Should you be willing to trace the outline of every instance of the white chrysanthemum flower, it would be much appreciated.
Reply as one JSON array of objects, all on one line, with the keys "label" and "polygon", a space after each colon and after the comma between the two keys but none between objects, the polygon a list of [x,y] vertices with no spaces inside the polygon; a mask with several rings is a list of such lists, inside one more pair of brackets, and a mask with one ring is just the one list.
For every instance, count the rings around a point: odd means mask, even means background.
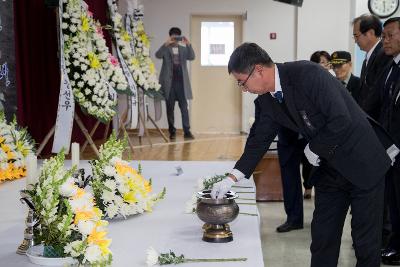
[{"label": "white chrysanthemum flower", "polygon": [[76,194],[77,192],[77,186],[76,186],[73,178],[71,177],[70,177],[61,185],[60,189],[60,193],[61,195],[66,197],[70,197]]},{"label": "white chrysanthemum flower", "polygon": [[112,203],[114,201],[115,197],[115,191],[113,191],[103,190],[101,197],[105,203]]},{"label": "white chrysanthemum flower", "polygon": [[82,220],[78,222],[78,228],[79,232],[86,236],[90,234],[92,232],[96,225],[95,224],[93,221],[84,221]]},{"label": "white chrysanthemum flower", "polygon": [[93,263],[100,260],[102,254],[101,249],[96,245],[92,244],[87,247],[87,248],[84,255],[85,255],[84,258],[91,263]]},{"label": "white chrysanthemum flower", "polygon": [[118,205],[112,204],[112,203],[107,206],[106,205],[105,211],[109,218],[111,218],[115,217],[118,213],[119,210]]},{"label": "white chrysanthemum flower", "polygon": [[116,171],[114,167],[110,166],[106,166],[104,169],[104,174],[107,176],[113,177],[116,176]]},{"label": "white chrysanthemum flower", "polygon": [[79,240],[77,240],[67,244],[64,248],[64,251],[65,253],[70,255],[75,258],[80,256],[82,253],[83,252],[78,249],[82,247],[82,245],[83,241]]},{"label": "white chrysanthemum flower", "polygon": [[104,185],[112,191],[115,191],[116,187],[116,182],[114,180],[108,179],[104,182]]},{"label": "white chrysanthemum flower", "polygon": [[147,256],[146,261],[147,266],[153,266],[158,264],[158,259],[159,255],[157,251],[152,247],[149,247],[146,252]]}]

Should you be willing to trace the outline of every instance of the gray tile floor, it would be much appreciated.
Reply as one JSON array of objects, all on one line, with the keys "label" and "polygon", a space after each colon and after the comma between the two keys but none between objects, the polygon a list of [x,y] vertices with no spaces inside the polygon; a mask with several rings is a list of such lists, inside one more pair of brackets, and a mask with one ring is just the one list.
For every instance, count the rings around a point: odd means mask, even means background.
[{"label": "gray tile floor", "polygon": [[[275,228],[285,221],[286,217],[283,206],[283,202],[259,202],[258,206],[261,216],[261,234],[265,267],[275,267],[310,266],[310,262],[311,256],[309,248],[311,241],[311,236],[310,232],[312,215],[314,208],[314,200],[304,200],[304,229],[292,231],[287,233],[277,233]],[[351,217],[347,216],[342,237],[342,242],[339,262],[338,267],[354,267],[356,263],[354,252],[352,248],[351,232],[350,221]]]}]

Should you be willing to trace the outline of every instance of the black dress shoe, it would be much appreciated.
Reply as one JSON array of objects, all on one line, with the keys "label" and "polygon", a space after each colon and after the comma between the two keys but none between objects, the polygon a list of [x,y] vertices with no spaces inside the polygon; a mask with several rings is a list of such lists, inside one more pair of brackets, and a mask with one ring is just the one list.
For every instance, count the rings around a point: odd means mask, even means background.
[{"label": "black dress shoe", "polygon": [[169,139],[171,140],[175,140],[176,138],[176,133],[170,133]]},{"label": "black dress shoe", "polygon": [[285,223],[281,225],[276,228],[276,231],[280,233],[287,232],[294,230],[303,229],[303,225],[297,225],[286,222]]},{"label": "black dress shoe", "polygon": [[399,250],[391,249],[386,249],[381,251],[381,255],[382,263],[386,265],[399,266],[400,266],[400,252]]},{"label": "black dress shoe", "polygon": [[191,132],[186,133],[184,135],[184,139],[188,140],[192,140],[195,139],[195,138]]}]

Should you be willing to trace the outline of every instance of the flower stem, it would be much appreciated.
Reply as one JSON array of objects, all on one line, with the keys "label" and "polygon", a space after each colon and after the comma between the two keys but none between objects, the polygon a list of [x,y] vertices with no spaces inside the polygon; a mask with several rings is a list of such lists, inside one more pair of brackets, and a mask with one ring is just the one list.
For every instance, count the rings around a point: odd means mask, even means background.
[{"label": "flower stem", "polygon": [[234,185],[231,187],[236,188],[253,188],[253,186],[246,186]]},{"label": "flower stem", "polygon": [[255,200],[257,199],[251,198],[235,198],[238,200]]},{"label": "flower stem", "polygon": [[228,262],[243,261],[247,261],[247,258],[214,258],[192,259],[185,258],[184,261],[187,262]]},{"label": "flower stem", "polygon": [[255,216],[259,216],[257,214],[249,213],[241,212],[239,214],[244,215]]},{"label": "flower stem", "polygon": [[236,202],[236,204],[241,205],[257,205],[257,203],[246,203]]}]

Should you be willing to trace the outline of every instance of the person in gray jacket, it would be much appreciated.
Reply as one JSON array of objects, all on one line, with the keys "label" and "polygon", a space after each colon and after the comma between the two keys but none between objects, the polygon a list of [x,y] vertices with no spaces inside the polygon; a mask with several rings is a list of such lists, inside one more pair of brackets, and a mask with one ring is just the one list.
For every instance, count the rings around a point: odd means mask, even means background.
[{"label": "person in gray jacket", "polygon": [[173,141],[176,137],[176,129],[174,125],[174,113],[175,101],[178,101],[182,116],[182,123],[185,139],[194,139],[194,137],[190,131],[190,126],[187,99],[192,99],[192,92],[188,74],[187,63],[188,60],[194,60],[195,56],[192,46],[187,38],[181,35],[181,29],[174,27],[169,30],[169,37],[165,43],[159,48],[155,55],[158,58],[163,60],[159,80],[161,87],[161,91],[165,97],[168,123],[169,128],[170,138]]}]

